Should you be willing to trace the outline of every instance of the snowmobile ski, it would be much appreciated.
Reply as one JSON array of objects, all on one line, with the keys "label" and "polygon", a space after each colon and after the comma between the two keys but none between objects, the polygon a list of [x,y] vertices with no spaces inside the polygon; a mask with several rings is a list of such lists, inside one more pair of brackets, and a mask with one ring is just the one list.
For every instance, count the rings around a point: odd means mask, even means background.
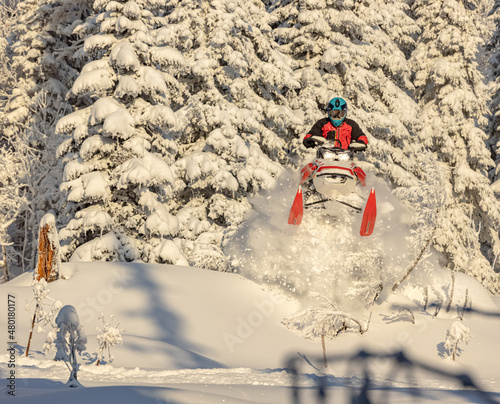
[{"label": "snowmobile ski", "polygon": [[303,204],[302,186],[299,186],[298,190],[291,208],[288,221],[288,224],[296,225],[300,225],[302,220],[304,207]]},{"label": "snowmobile ski", "polygon": [[373,232],[377,213],[376,202],[375,190],[376,189],[372,188],[369,196],[364,210],[363,215],[362,221],[360,229],[360,236],[370,236]]}]

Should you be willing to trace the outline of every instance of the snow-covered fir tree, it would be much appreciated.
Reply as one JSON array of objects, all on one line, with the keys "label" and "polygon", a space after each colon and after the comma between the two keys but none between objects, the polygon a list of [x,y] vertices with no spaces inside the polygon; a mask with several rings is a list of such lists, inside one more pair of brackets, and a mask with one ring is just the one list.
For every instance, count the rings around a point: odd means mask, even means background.
[{"label": "snow-covered fir tree", "polygon": [[69,87],[76,76],[81,62],[74,53],[80,45],[72,35],[73,26],[77,21],[86,17],[89,11],[87,0],[77,1],[30,0],[17,3],[17,8],[10,13],[15,17],[9,20],[10,32],[0,41],[4,50],[1,57],[6,59],[2,65],[9,73],[1,76],[3,81],[7,80],[8,87],[2,97],[2,107],[0,111],[0,127],[5,141],[17,160],[16,180],[28,201],[18,213],[15,223],[11,226],[10,233],[13,244],[12,252],[17,258],[17,265],[30,270],[34,265],[36,246],[36,233],[40,219],[49,210],[57,207],[59,203],[58,187],[62,170],[54,156],[59,142],[54,135],[55,121],[70,109],[65,99]]},{"label": "snow-covered fir tree", "polygon": [[18,217],[28,203],[28,201],[23,193],[22,186],[18,176],[21,166],[18,155],[8,145],[0,146],[0,151],[2,163],[0,166],[0,187],[2,191],[0,197],[0,243],[2,262],[2,266],[4,269],[4,278],[7,282],[10,278],[11,266],[15,264],[18,260],[14,249],[10,248],[13,243],[9,229],[13,223],[15,223]]},{"label": "snow-covered fir tree", "polygon": [[495,160],[495,168],[492,172],[493,188],[497,198],[500,198],[500,173],[500,1],[496,0],[494,6],[491,11],[490,16],[495,25],[495,30],[493,35],[487,43],[487,48],[491,53],[490,60],[492,83],[492,98],[490,106],[491,116],[489,131],[490,135],[489,144]]},{"label": "snow-covered fir tree", "polygon": [[[185,107],[179,111],[185,123],[185,130],[182,140],[186,145],[185,151],[175,165],[178,175],[192,191],[186,195],[186,206],[198,212],[208,211],[208,217],[211,228],[199,235],[192,233],[186,236],[193,242],[186,242],[186,248],[191,250],[191,261],[198,265],[213,268],[226,269],[226,264],[220,249],[221,237],[221,227],[234,226],[242,222],[250,208],[244,196],[273,187],[274,180],[282,170],[281,163],[286,161],[285,142],[295,132],[300,120],[288,106],[287,95],[292,93],[298,86],[289,66],[289,61],[278,52],[271,39],[265,9],[260,1],[247,2],[245,7],[230,1],[204,2],[184,1],[169,15],[168,20],[176,30],[175,37],[175,46],[182,50],[183,35],[187,35],[190,48],[185,49],[189,59],[191,80],[189,90],[191,96]],[[199,31],[198,21],[205,21],[205,30]]]},{"label": "snow-covered fir tree", "polygon": [[[301,121],[288,106],[285,94],[298,87],[286,60],[276,49],[270,37],[270,29],[265,23],[267,15],[262,2],[251,2],[242,7],[230,1],[206,2],[192,1],[166,3],[167,16],[155,20],[162,26],[150,28],[150,34],[153,40],[149,55],[167,86],[169,95],[165,100],[175,112],[176,124],[169,132],[162,132],[163,142],[174,138],[163,150],[162,159],[171,165],[174,176],[169,184],[177,199],[159,200],[151,191],[138,200],[150,214],[144,222],[132,223],[137,228],[145,227],[141,258],[147,261],[173,262],[172,254],[177,246],[192,264],[218,270],[229,269],[221,248],[225,227],[241,224],[250,208],[245,195],[271,188],[287,157],[285,140]],[[85,42],[100,40],[97,36]]]},{"label": "snow-covered fir tree", "polygon": [[418,137],[419,141],[435,153],[440,163],[440,169],[444,176],[444,188],[447,196],[441,221],[438,226],[433,246],[446,255],[449,268],[473,275],[491,290],[499,290],[498,274],[492,268],[493,262],[499,270],[500,242],[499,238],[500,220],[500,208],[489,182],[488,171],[494,166],[487,145],[488,135],[484,132],[487,122],[488,95],[478,63],[479,51],[490,31],[485,17],[487,2],[447,0],[430,2],[417,0],[412,5],[412,11],[422,31],[411,59],[417,96],[422,108],[421,120],[422,128]]},{"label": "snow-covered fir tree", "polygon": [[[15,76],[12,67],[12,61],[8,51],[10,39],[9,37],[12,33],[12,27],[17,18],[16,11],[16,2],[12,1],[2,1],[0,4],[0,80],[0,110],[4,110],[5,106],[8,101],[9,95],[9,91],[15,86]],[[0,146],[2,146],[4,139],[0,139]]]},{"label": "snow-covered fir tree", "polygon": [[72,100],[77,110],[58,121],[56,133],[70,135],[57,150],[65,165],[61,189],[67,193],[66,223],[60,234],[64,257],[82,260],[142,260],[174,263],[186,263],[173,240],[179,230],[179,220],[170,212],[176,205],[174,199],[175,178],[169,166],[178,150],[175,132],[170,130],[176,125],[176,117],[169,107],[171,90],[175,93],[177,85],[175,77],[158,69],[157,65],[181,70],[184,63],[184,57],[174,48],[159,46],[152,32],[157,24],[156,9],[157,3],[128,1],[98,1],[93,4],[96,14],[75,30],[85,36],[84,50],[91,60],[83,68],[71,89]]}]

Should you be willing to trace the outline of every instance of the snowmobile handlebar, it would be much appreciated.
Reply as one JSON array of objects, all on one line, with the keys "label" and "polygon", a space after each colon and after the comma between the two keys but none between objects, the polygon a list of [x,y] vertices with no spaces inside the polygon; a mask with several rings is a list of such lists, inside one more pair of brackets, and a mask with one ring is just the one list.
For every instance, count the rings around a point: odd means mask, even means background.
[{"label": "snowmobile handlebar", "polygon": [[361,142],[354,142],[349,145],[349,150],[350,150],[355,153],[358,152],[365,151],[367,147],[367,146],[365,143]]},{"label": "snowmobile handlebar", "polygon": [[317,145],[321,145],[327,142],[327,141],[328,140],[321,136],[311,136],[310,139],[312,139]]},{"label": "snowmobile handlebar", "polygon": [[[367,145],[361,142],[355,142],[350,144],[348,150],[355,153],[358,152],[366,150]],[[328,140],[321,136],[311,136],[310,139],[314,141],[316,144],[316,146],[321,146],[332,141]],[[339,147],[330,147],[331,150],[345,151],[346,150]]]},{"label": "snowmobile handlebar", "polygon": [[340,147],[334,146],[335,142],[331,140],[328,140],[321,136],[311,136],[310,139],[314,142],[316,147],[319,147],[324,146],[333,151],[346,151]]}]

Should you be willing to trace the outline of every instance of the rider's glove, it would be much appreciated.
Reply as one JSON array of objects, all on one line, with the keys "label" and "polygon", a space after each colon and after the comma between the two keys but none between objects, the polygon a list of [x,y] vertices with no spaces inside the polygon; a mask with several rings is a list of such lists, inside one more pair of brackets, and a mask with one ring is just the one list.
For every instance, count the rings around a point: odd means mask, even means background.
[{"label": "rider's glove", "polygon": [[357,142],[355,141],[349,145],[349,149],[353,151],[362,151],[366,150],[367,146],[366,144],[362,142]]},{"label": "rider's glove", "polygon": [[306,148],[311,148],[315,147],[316,143],[311,137],[306,137],[308,138],[304,138],[303,143]]}]

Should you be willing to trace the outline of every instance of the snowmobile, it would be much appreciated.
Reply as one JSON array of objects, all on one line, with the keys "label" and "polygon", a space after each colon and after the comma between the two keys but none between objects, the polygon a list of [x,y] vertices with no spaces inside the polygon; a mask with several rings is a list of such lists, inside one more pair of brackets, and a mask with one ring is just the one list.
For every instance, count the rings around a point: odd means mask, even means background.
[{"label": "snowmobile", "polygon": [[377,212],[375,191],[372,187],[363,210],[364,198],[359,195],[358,188],[366,186],[366,175],[362,169],[356,165],[353,159],[355,153],[365,149],[366,145],[359,143],[353,143],[348,150],[335,147],[335,143],[318,136],[311,137],[316,143],[316,157],[313,161],[301,169],[299,187],[290,211],[288,223],[292,225],[301,225],[304,209],[324,209],[333,215],[341,210],[339,204],[346,207],[352,211],[363,214],[360,232],[360,236],[370,236],[374,229]]}]

